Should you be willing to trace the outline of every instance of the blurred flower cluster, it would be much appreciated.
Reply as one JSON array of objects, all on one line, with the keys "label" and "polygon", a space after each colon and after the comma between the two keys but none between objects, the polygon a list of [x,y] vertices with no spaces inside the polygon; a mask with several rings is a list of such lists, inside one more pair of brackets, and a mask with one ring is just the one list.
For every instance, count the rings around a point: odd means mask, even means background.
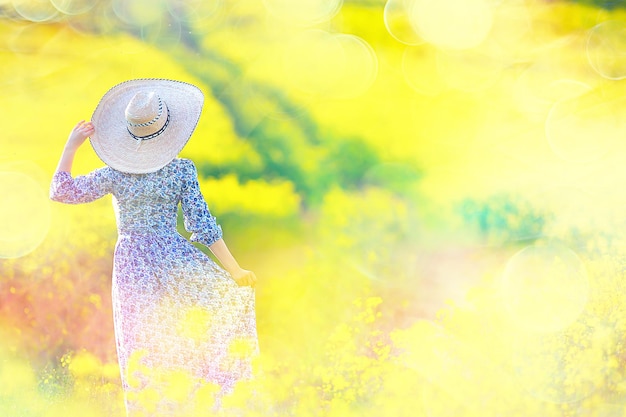
[{"label": "blurred flower cluster", "polygon": [[[0,339],[0,416],[124,416],[110,305],[111,265],[116,236],[110,196],[87,206],[63,206],[47,201],[46,191],[65,137],[79,118],[86,118],[108,87],[129,78],[158,77],[184,80],[202,87],[206,99],[200,124],[181,156],[195,160],[204,194],[239,262],[258,273],[257,310],[260,351],[253,378],[221,397],[218,388],[171,369],[151,369],[136,355],[129,368],[131,385],[150,379],[152,387],[129,394],[147,411],[170,406],[186,416],[204,415],[219,402],[223,416],[481,416],[626,416],[624,266],[626,262],[623,213],[625,102],[626,11],[607,1],[604,9],[569,2],[520,0],[256,1],[59,1],[0,0],[0,125]],[[192,338],[210,326],[205,312],[192,308],[179,328],[182,336]],[[102,164],[87,145],[78,152],[73,174],[81,175]],[[238,339],[231,347],[231,361],[249,353],[249,342]]]}]

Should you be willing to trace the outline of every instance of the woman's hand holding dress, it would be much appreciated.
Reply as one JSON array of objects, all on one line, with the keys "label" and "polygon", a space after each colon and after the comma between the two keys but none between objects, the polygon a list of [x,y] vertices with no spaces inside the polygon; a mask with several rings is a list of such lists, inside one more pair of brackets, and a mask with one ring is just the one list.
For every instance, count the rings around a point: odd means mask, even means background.
[{"label": "woman's hand holding dress", "polygon": [[239,286],[248,286],[255,287],[257,280],[256,275],[251,271],[240,268],[234,271],[229,271],[231,276]]}]

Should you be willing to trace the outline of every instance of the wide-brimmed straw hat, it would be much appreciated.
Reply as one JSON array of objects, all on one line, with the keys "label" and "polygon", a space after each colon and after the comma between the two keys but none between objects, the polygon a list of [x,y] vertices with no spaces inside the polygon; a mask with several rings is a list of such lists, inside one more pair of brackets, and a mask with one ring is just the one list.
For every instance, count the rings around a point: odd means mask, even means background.
[{"label": "wide-brimmed straw hat", "polygon": [[94,124],[95,130],[90,139],[93,148],[102,161],[112,168],[127,173],[147,173],[157,171],[174,159],[187,143],[199,120],[204,100],[204,96],[200,89],[193,85],[183,82],[164,79],[137,79],[121,83],[113,87],[102,97],[93,114],[91,120]]}]

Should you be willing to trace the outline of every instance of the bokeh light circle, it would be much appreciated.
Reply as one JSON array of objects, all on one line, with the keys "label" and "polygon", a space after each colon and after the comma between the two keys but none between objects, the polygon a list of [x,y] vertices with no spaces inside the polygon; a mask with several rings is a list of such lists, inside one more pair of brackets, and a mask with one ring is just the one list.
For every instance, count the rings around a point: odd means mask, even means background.
[{"label": "bokeh light circle", "polygon": [[293,23],[304,25],[314,25],[331,19],[340,9],[344,0],[300,0],[296,1],[292,0],[263,0],[263,4],[270,13],[280,19]]},{"label": "bokeh light circle", "polygon": [[[103,8],[98,8],[96,13],[91,14],[90,19],[91,17],[92,22],[91,24],[98,28],[103,33],[116,33],[117,29],[115,29],[119,27],[119,19],[114,10],[113,7],[107,7]],[[117,42],[117,40],[110,39],[111,43]]]},{"label": "bokeh light circle", "polygon": [[223,6],[223,0],[167,0],[167,8],[170,14],[177,19],[183,21],[202,21],[213,17],[220,11]]},{"label": "bokeh light circle", "polygon": [[99,0],[50,0],[56,9],[62,13],[69,15],[76,15],[80,14],[85,13],[92,9]]},{"label": "bokeh light circle", "polygon": [[553,242],[528,246],[518,252],[508,261],[502,278],[501,287],[503,301],[514,322],[523,328],[539,332],[556,332],[566,327],[575,321],[585,308],[589,294],[589,283],[586,270],[582,262],[574,252],[565,246]]},{"label": "bokeh light circle", "polygon": [[0,258],[16,258],[26,255],[36,249],[42,242],[48,233],[50,225],[50,207],[47,195],[38,182],[24,173],[11,171],[0,171],[0,194],[3,200],[0,206]]},{"label": "bokeh light circle", "polygon": [[354,35],[344,34],[338,34],[334,36],[342,48],[344,58],[343,73],[341,74],[341,80],[333,91],[333,97],[338,98],[351,98],[359,96],[369,89],[376,79],[378,72],[378,61],[376,53],[370,45],[361,38]]},{"label": "bokeh light circle", "polygon": [[409,45],[418,45],[424,43],[424,41],[413,27],[409,18],[410,8],[413,0],[388,0],[385,6],[383,15],[385,26],[388,32],[393,38],[402,43]]},{"label": "bokeh light circle", "polygon": [[556,155],[569,162],[582,163],[596,161],[605,156],[617,141],[626,136],[626,99],[622,97],[606,97],[601,90],[596,89],[574,97],[558,101],[552,106],[545,123],[546,138],[551,148]]},{"label": "bokeh light circle", "polygon": [[294,88],[310,94],[319,95],[327,95],[340,86],[347,63],[347,58],[343,45],[338,37],[326,31],[315,29],[305,31],[293,38],[284,51],[283,68],[290,84]]},{"label": "bokeh light circle", "polygon": [[560,68],[548,60],[542,60],[530,66],[518,76],[513,85],[512,101],[516,108],[534,122],[545,122],[548,115],[553,105],[560,100],[568,99],[580,96],[590,91],[592,86],[580,81],[571,78],[569,74],[563,74]]},{"label": "bokeh light circle", "polygon": [[314,29],[305,31],[294,37],[284,50],[283,63],[283,70],[292,88],[313,95],[334,98],[352,98],[363,94],[375,81],[378,71],[378,60],[375,52],[371,46],[361,38],[353,35],[343,34],[334,34],[318,29]]},{"label": "bokeh light circle", "polygon": [[467,49],[475,47],[482,43],[488,36],[493,24],[493,9],[483,0],[416,0],[410,12],[410,18],[413,26],[423,39],[439,47],[453,49]]},{"label": "bokeh light circle", "polygon": [[600,75],[605,78],[613,80],[618,80],[626,78],[626,22],[611,20],[599,24],[593,27],[589,33],[586,49],[588,62],[594,70]]},{"label": "bokeh light circle", "polygon": [[164,0],[134,0],[130,1],[124,0],[112,0],[111,5],[116,16],[124,23],[135,26],[142,26],[155,23],[160,21],[167,7],[164,3]]},{"label": "bokeh light circle", "polygon": [[51,2],[51,0],[12,0],[13,7],[17,13],[25,19],[34,22],[43,22],[50,21],[56,18],[59,12]]}]

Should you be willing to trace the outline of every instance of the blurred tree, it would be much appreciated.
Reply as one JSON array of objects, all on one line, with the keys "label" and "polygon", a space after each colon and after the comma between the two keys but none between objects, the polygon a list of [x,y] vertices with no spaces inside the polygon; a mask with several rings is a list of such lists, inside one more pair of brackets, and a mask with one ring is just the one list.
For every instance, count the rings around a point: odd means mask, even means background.
[{"label": "blurred tree", "polygon": [[460,204],[459,211],[465,223],[473,229],[488,243],[500,244],[513,243],[524,241],[532,241],[541,237],[546,218],[546,214],[535,208],[527,201],[518,196],[500,193],[482,200],[467,198]]},{"label": "blurred tree", "polygon": [[[215,50],[182,50],[178,48],[172,51],[193,75],[204,81],[211,89],[216,97],[224,106],[231,118],[237,135],[250,142],[262,161],[260,169],[250,169],[235,163],[218,167],[201,166],[201,171],[204,176],[235,173],[243,179],[264,178],[282,178],[291,180],[302,197],[305,204],[317,203],[333,184],[346,188],[355,188],[361,185],[368,170],[379,161],[374,149],[360,138],[325,135],[309,112],[290,99],[285,92],[274,86],[248,80],[244,83],[240,82],[243,72],[241,67]],[[286,117],[280,119],[269,117],[266,112],[269,107]],[[251,95],[262,102],[263,106],[252,106],[249,99]]]},{"label": "blurred tree", "polygon": [[348,189],[355,188],[363,185],[367,172],[379,162],[379,157],[373,149],[360,139],[355,138],[339,138],[331,141],[328,145],[329,151],[324,166],[336,180],[336,183],[342,187]]},{"label": "blurred tree", "polygon": [[[264,178],[270,180],[277,178],[291,180],[305,205],[317,203],[333,184],[350,190],[363,184],[363,177],[378,160],[376,153],[362,138],[338,136],[325,137],[310,111],[290,97],[286,91],[263,80],[252,80],[244,76],[247,68],[226,55],[227,47],[222,45],[218,47],[206,46],[205,38],[215,35],[194,18],[196,2],[165,1],[150,10],[150,16],[143,16],[129,4],[109,0],[96,2],[90,12],[73,15],[58,14],[51,20],[40,24],[67,25],[105,36],[127,33],[168,53],[188,72],[204,83],[223,106],[231,120],[237,136],[249,143],[260,158],[260,163],[251,164],[246,161],[232,161],[217,165],[197,161],[202,176],[222,177],[234,173],[242,180]],[[0,5],[0,16],[13,20],[26,20],[9,4]],[[234,20],[240,16],[229,16]]]},{"label": "blurred tree", "polygon": [[626,1],[622,0],[573,0],[573,2],[578,3],[594,6],[610,10],[618,8],[626,8]]}]

